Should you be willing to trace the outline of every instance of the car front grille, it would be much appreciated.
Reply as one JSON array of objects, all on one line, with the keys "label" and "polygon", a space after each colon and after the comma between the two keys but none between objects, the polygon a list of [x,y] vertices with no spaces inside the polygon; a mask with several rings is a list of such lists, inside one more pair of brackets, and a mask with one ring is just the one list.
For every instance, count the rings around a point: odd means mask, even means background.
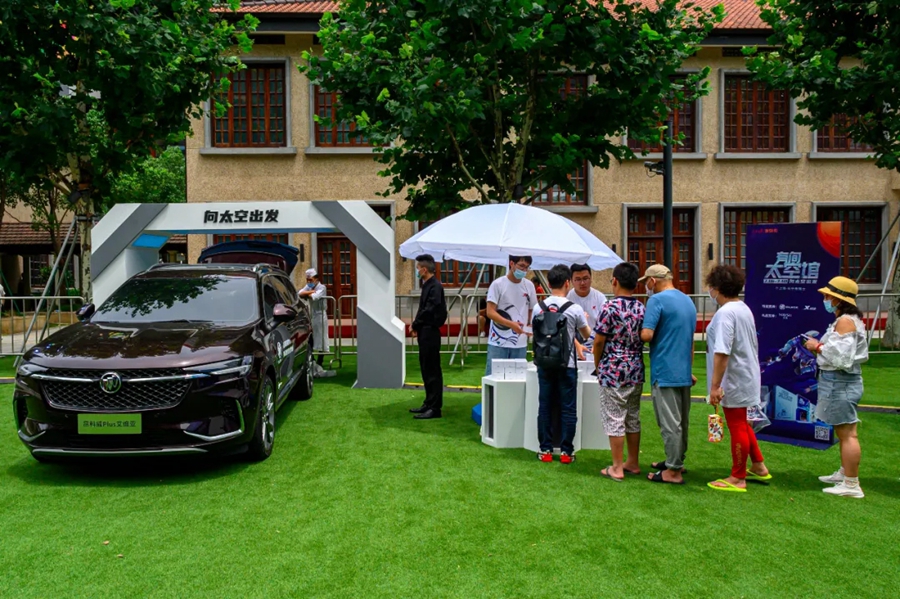
[{"label": "car front grille", "polygon": [[68,378],[95,379],[95,382],[74,382],[55,380],[43,380],[43,387],[46,398],[50,405],[57,408],[72,410],[83,410],[95,412],[112,412],[135,411],[170,408],[175,406],[183,399],[191,384],[191,380],[165,380],[129,383],[129,379],[149,379],[184,375],[183,371],[171,369],[165,370],[141,370],[117,371],[123,380],[122,388],[116,393],[106,393],[100,388],[99,377],[107,371],[55,370],[47,373],[55,377]]}]

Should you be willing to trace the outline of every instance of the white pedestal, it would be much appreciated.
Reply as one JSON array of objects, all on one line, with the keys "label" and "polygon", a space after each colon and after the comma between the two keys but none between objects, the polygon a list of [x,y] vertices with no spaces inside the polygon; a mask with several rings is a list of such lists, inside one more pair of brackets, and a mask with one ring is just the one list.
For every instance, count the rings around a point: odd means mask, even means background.
[{"label": "white pedestal", "polygon": [[581,410],[579,417],[579,424],[581,424],[581,441],[583,449],[595,449],[606,450],[610,449],[608,437],[605,433],[599,397],[599,380],[593,376],[580,374],[580,380],[579,387],[582,393]]},{"label": "white pedestal", "polygon": [[482,378],[482,423],[481,434],[483,443],[498,448],[522,448],[524,443],[523,437],[525,428],[525,400],[526,380],[507,380],[493,375]]},{"label": "white pedestal", "polygon": [[[539,402],[539,386],[536,368],[532,367],[526,371],[525,388],[525,401],[524,448],[538,453],[540,449],[537,432],[537,421]],[[579,451],[582,447],[581,431],[582,397],[580,382],[577,386],[577,406],[578,422],[573,440],[574,450]]]}]

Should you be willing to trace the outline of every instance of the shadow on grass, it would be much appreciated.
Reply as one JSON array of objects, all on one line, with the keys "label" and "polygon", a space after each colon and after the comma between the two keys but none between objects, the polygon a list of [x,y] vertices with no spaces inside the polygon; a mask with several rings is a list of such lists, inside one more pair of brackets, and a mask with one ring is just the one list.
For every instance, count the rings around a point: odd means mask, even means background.
[{"label": "shadow on grass", "polygon": [[419,406],[421,400],[417,397],[406,401],[368,408],[368,412],[373,422],[381,428],[389,428],[409,432],[461,439],[473,443],[480,443],[480,439],[478,426],[471,420],[470,413],[471,407],[464,403],[454,402],[448,406],[446,402],[442,411],[442,418],[430,420],[416,420],[408,410]]},{"label": "shadow on grass", "polygon": [[[149,487],[194,484],[201,481],[212,480],[237,474],[252,466],[244,451],[232,455],[220,456],[215,455],[150,457],[69,458],[50,463],[41,463],[30,457],[25,457],[7,469],[7,474],[27,484],[41,486],[136,487]],[[289,419],[299,402],[287,400],[277,412],[276,431]],[[275,451],[279,448],[276,441]]]}]

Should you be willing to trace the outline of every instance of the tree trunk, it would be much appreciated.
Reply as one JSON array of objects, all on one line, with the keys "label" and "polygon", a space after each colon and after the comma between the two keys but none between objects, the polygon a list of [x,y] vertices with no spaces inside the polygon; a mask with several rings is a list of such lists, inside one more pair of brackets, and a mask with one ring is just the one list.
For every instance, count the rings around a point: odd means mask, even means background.
[{"label": "tree trunk", "polygon": [[91,239],[92,217],[86,214],[85,220],[79,224],[80,261],[80,275],[82,287],[81,294],[87,304],[92,298],[91,263]]},{"label": "tree trunk", "polygon": [[[884,349],[900,349],[900,268],[895,268],[892,281],[891,293],[895,295],[886,302],[886,324],[884,334],[880,343]],[[899,239],[896,243],[900,243]]]}]

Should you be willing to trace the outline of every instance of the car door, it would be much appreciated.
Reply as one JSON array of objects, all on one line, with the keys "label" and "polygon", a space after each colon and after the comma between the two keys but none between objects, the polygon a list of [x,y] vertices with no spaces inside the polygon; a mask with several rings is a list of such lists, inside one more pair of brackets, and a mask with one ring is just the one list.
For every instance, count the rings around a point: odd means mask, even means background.
[{"label": "car door", "polygon": [[280,397],[289,383],[293,369],[293,345],[288,327],[285,323],[277,323],[274,318],[274,307],[278,304],[283,303],[283,297],[277,290],[272,276],[265,276],[263,280],[262,290],[264,315],[269,332],[267,336],[267,344],[274,358],[274,366],[276,373],[276,395]]},{"label": "car door", "polygon": [[306,364],[307,352],[312,348],[308,348],[308,341],[311,331],[311,322],[308,312],[300,301],[296,290],[287,277],[279,275],[272,278],[277,292],[282,296],[284,304],[293,307],[297,312],[296,318],[287,324],[293,348],[293,373],[295,377],[301,374]]}]

